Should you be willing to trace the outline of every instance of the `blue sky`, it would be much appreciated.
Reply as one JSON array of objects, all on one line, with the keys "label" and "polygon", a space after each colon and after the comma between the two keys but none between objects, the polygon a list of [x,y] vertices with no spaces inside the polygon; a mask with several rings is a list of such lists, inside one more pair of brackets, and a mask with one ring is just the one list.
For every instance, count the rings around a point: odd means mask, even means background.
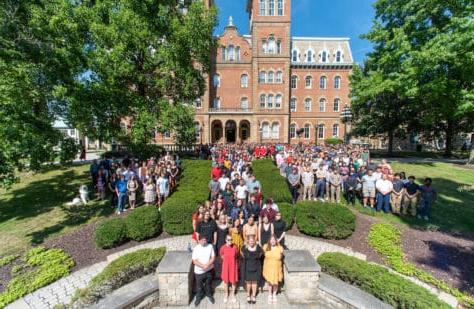
[{"label": "blue sky", "polygon": [[[292,0],[292,36],[340,37],[349,37],[351,41],[352,52],[356,62],[362,63],[366,53],[371,50],[371,45],[368,41],[359,39],[360,34],[368,32],[371,26],[374,15],[372,4],[375,0]],[[221,34],[230,14],[234,19],[234,23],[238,28],[240,33],[245,34],[249,34],[249,27],[248,16],[246,12],[246,6],[247,0],[215,0],[219,10],[219,25],[216,30],[216,34]]]}]

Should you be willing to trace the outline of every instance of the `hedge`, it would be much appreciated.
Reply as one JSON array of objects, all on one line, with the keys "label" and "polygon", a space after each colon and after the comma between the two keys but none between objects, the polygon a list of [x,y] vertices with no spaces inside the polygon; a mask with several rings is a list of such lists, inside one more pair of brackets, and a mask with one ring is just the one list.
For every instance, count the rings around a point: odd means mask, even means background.
[{"label": "hedge", "polygon": [[112,218],[114,219],[107,220],[100,223],[97,227],[94,234],[94,241],[97,247],[105,249],[106,248],[111,248],[121,244],[127,239],[127,227],[125,221],[121,218]]},{"label": "hedge", "polygon": [[197,208],[198,204],[207,201],[209,192],[208,185],[210,178],[211,162],[206,160],[183,160],[183,169],[177,190],[173,193],[172,197],[165,201],[161,209],[161,213],[164,231],[172,235],[184,235],[193,233],[192,222],[192,215]]},{"label": "hedge", "polygon": [[143,206],[132,211],[129,215],[125,220],[126,224],[128,238],[138,241],[140,241],[151,238],[160,234],[162,230],[162,225],[160,213],[156,207],[152,206]]},{"label": "hedge", "polygon": [[355,229],[355,223],[356,217],[349,209],[341,205],[335,204],[307,201],[296,204],[296,221],[299,231],[307,235],[326,238],[329,239],[343,239],[351,236]]},{"label": "hedge", "polygon": [[338,145],[343,143],[343,140],[336,138],[332,137],[334,138],[328,138],[324,140],[325,144],[328,145]]},{"label": "hedge", "polygon": [[96,302],[101,298],[113,291],[129,283],[155,271],[155,270],[167,250],[163,247],[155,249],[143,249],[130,253],[124,255],[115,260],[105,267],[103,271],[94,277],[86,288],[77,290],[72,302],[77,302],[77,305],[87,307],[91,304]]},{"label": "hedge", "polygon": [[288,186],[286,179],[280,175],[280,171],[271,159],[264,159],[262,160],[257,160],[252,163],[253,170],[257,180],[259,180],[262,186],[263,193],[265,198],[272,197],[275,203],[292,203],[292,198]]},{"label": "hedge", "polygon": [[420,309],[427,308],[450,308],[449,305],[441,301],[427,290],[404,278],[396,274],[390,273],[386,268],[366,262],[356,258],[339,253],[323,253],[318,257],[318,261],[321,266],[322,271],[340,279],[350,284],[355,285],[395,308],[415,308]]},{"label": "hedge", "polygon": [[286,225],[286,229],[287,231],[291,229],[294,223],[295,217],[295,208],[292,204],[286,203],[281,203],[277,205],[282,216],[282,219],[285,221]]}]

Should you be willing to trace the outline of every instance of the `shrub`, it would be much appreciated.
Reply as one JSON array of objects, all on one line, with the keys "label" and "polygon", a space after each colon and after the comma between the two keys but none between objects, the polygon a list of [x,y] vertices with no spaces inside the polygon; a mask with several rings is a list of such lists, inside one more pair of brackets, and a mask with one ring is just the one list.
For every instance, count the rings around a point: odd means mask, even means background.
[{"label": "shrub", "polygon": [[114,290],[119,288],[122,286],[140,278],[154,271],[165,254],[166,249],[163,247],[155,249],[143,249],[130,253],[124,255],[115,260],[105,267],[103,271],[94,277],[86,288],[77,290],[74,299],[86,305],[90,305]]},{"label": "shrub", "polygon": [[64,164],[65,163],[69,163],[73,161],[76,157],[80,149],[79,145],[76,142],[73,138],[69,137],[64,137],[66,138],[63,138],[60,144],[60,148],[59,155],[60,163]]},{"label": "shrub", "polygon": [[285,221],[286,225],[286,229],[287,231],[291,229],[293,225],[295,217],[295,207],[291,204],[285,203],[281,203],[277,205],[282,216],[282,219]]},{"label": "shrub", "polygon": [[325,139],[325,144],[328,145],[338,145],[343,143],[343,140],[333,137],[334,138],[329,138]]},{"label": "shrub", "polygon": [[292,203],[292,198],[288,186],[286,179],[280,175],[280,171],[274,163],[274,162],[268,159],[258,160],[252,163],[253,169],[256,179],[260,181],[263,191],[265,198],[272,197],[275,203]]},{"label": "shrub", "polygon": [[142,161],[142,160],[146,160],[151,157],[156,157],[163,153],[164,149],[162,146],[157,145],[153,144],[132,143],[128,144],[127,143],[127,148],[132,155],[136,158]]},{"label": "shrub", "polygon": [[18,255],[7,255],[1,258],[0,259],[0,267],[7,265],[14,261],[14,260],[18,258]]},{"label": "shrub", "polygon": [[318,261],[321,266],[323,271],[346,282],[357,286],[363,290],[373,295],[379,299],[397,308],[450,308],[450,306],[441,301],[427,290],[404,278],[396,274],[391,273],[383,267],[371,264],[353,257],[338,253],[324,253],[319,256]]},{"label": "shrub", "polygon": [[128,238],[138,241],[141,241],[146,239],[151,238],[161,233],[162,229],[162,226],[160,213],[156,207],[152,206],[146,206],[135,209],[126,219],[126,226]]},{"label": "shrub", "polygon": [[307,235],[332,239],[343,239],[349,237],[355,231],[355,215],[347,208],[341,205],[316,202],[301,202],[296,205],[296,221],[299,231]]},{"label": "shrub", "polygon": [[118,245],[122,243],[126,240],[127,236],[127,227],[125,221],[121,218],[114,218],[103,222],[99,224],[95,231],[94,236],[94,241],[97,247],[105,249],[106,248],[111,248]]},{"label": "shrub", "polygon": [[4,291],[0,295],[0,308],[4,307],[8,304],[19,298],[59,279],[69,274],[70,269],[74,266],[74,260],[66,253],[60,249],[46,249],[42,247],[36,247],[27,252],[25,256],[25,268],[22,272],[15,273],[13,278],[8,283]]}]

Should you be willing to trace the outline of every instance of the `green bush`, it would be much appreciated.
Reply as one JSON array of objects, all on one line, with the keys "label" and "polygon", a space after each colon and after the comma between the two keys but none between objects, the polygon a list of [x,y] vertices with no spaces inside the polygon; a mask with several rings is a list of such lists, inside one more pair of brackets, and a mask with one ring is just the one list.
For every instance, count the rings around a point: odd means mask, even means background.
[{"label": "green bush", "polygon": [[277,205],[282,216],[282,219],[285,221],[286,225],[286,229],[287,231],[291,229],[294,223],[295,215],[295,208],[296,207],[291,204],[287,203],[281,203]]},{"label": "green bush", "polygon": [[69,163],[73,161],[76,157],[80,149],[79,145],[76,142],[73,138],[69,137],[65,137],[61,140],[60,144],[60,148],[59,155],[60,163],[64,164],[65,163]]},{"label": "green bush", "polygon": [[328,145],[338,145],[343,143],[343,140],[336,138],[332,137],[334,138],[329,138],[325,139],[325,144]]},{"label": "green bush", "polygon": [[138,241],[148,239],[160,234],[162,230],[162,226],[160,213],[156,207],[152,206],[145,206],[136,209],[132,211],[126,219],[126,226],[128,238]]},{"label": "green bush", "polygon": [[356,258],[339,253],[324,253],[319,256],[318,261],[323,271],[350,284],[355,285],[395,308],[415,308],[419,309],[426,308],[450,308],[449,305],[441,301],[427,290],[404,278],[396,274],[391,273],[383,267],[371,264]]},{"label": "green bush", "polygon": [[97,247],[105,249],[114,247],[122,243],[126,240],[127,236],[127,227],[125,221],[121,218],[114,218],[103,222],[98,225],[95,231],[94,236],[94,241]]},{"label": "green bush", "polygon": [[151,157],[156,157],[163,153],[164,152],[164,148],[163,147],[159,145],[152,144],[130,143],[132,144],[127,144],[127,148],[130,153],[136,158],[137,158],[142,161],[142,160],[146,160],[150,158]]},{"label": "green bush", "polygon": [[296,221],[299,231],[305,234],[312,236],[321,237],[329,239],[343,239],[351,236],[355,229],[355,215],[346,207],[336,204],[316,202],[309,201],[311,202],[301,202],[296,205]]},{"label": "green bush", "polygon": [[94,277],[86,288],[77,290],[73,301],[81,302],[84,305],[89,305],[97,301],[109,293],[129,283],[155,271],[156,268],[166,252],[166,248],[162,247],[155,249],[143,249],[130,253],[124,255],[115,260],[105,267],[103,271]]},{"label": "green bush", "polygon": [[172,197],[165,201],[161,209],[161,213],[164,231],[172,235],[184,235],[192,233],[192,214],[196,211],[198,204],[206,201],[209,193],[208,186],[210,178],[210,172],[211,166],[210,161],[196,160],[183,160],[183,171],[178,186],[177,191],[173,193]]},{"label": "green bush", "polygon": [[265,198],[273,198],[275,203],[292,203],[292,198],[288,186],[286,179],[280,175],[280,171],[279,170],[272,160],[265,159],[263,160],[257,160],[252,163],[253,170],[257,180],[259,180],[262,186],[263,193]]},{"label": "green bush", "polygon": [[18,258],[18,255],[7,255],[1,258],[0,259],[0,267],[7,265],[14,261],[14,260]]},{"label": "green bush", "polygon": [[74,266],[74,261],[69,255],[62,250],[58,249],[46,249],[42,247],[36,247],[27,252],[25,256],[25,266],[23,271],[14,274],[13,278],[8,283],[4,291],[0,295],[0,308],[4,307],[8,304],[23,296],[55,281],[69,274],[70,269]]}]

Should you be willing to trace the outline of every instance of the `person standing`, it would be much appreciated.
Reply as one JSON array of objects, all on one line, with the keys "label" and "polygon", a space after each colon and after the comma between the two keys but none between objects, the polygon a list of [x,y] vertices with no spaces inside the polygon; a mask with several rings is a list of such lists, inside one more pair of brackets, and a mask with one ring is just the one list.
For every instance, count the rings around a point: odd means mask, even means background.
[{"label": "person standing", "polygon": [[351,168],[349,177],[348,178],[345,184],[346,184],[347,198],[347,203],[352,205],[353,206],[355,205],[357,188],[358,188],[360,180],[359,178],[359,174],[356,172],[355,168]]},{"label": "person standing", "polygon": [[116,193],[116,181],[117,183],[116,174],[114,173],[112,173],[110,179],[108,183],[108,187],[111,193],[111,208],[117,208],[118,196]]},{"label": "person standing", "polygon": [[413,176],[409,176],[408,179],[408,183],[406,183],[405,188],[405,194],[403,202],[403,214],[405,215],[409,212],[413,217],[417,215],[417,207],[418,197],[420,189],[419,185],[415,183],[415,177]]},{"label": "person standing", "polygon": [[274,234],[276,237],[279,244],[283,247],[285,247],[285,242],[286,228],[286,222],[282,219],[282,215],[279,211],[276,215],[275,220],[273,223],[274,230]]},{"label": "person standing", "polygon": [[382,210],[382,208],[385,213],[389,213],[390,211],[390,201],[391,193],[393,190],[393,186],[392,182],[388,179],[388,175],[384,174],[382,174],[382,178],[376,181],[377,197],[377,212],[381,211]]},{"label": "person standing", "polygon": [[125,211],[125,207],[127,192],[127,183],[123,174],[122,175],[121,173],[120,178],[116,183],[115,190],[116,190],[116,194],[118,198],[117,209],[117,214],[120,214]]},{"label": "person standing", "polygon": [[242,268],[243,278],[245,282],[246,286],[247,296],[247,304],[255,304],[258,285],[258,281],[261,279],[262,273],[262,269],[261,258],[263,254],[261,247],[257,245],[255,237],[251,236],[248,239],[248,244],[245,245],[242,250],[243,263]]},{"label": "person standing", "polygon": [[363,176],[361,182],[362,182],[363,200],[363,206],[366,207],[369,202],[372,209],[374,206],[375,200],[376,186],[375,188],[376,179],[371,169],[369,169],[366,175]]},{"label": "person standing", "polygon": [[218,218],[216,238],[216,252],[219,253],[222,246],[226,244],[225,240],[227,236],[229,233],[228,224],[227,226],[226,218],[224,214],[220,214]]},{"label": "person standing", "polygon": [[156,201],[156,187],[151,177],[146,181],[146,183],[144,188],[145,192],[145,195],[144,200],[147,206],[148,205],[153,205]]},{"label": "person standing", "polygon": [[424,185],[420,187],[420,197],[421,195],[420,204],[420,212],[418,216],[419,219],[423,218],[423,219],[428,221],[430,216],[431,207],[435,202],[437,198],[437,192],[432,186],[432,179],[430,178],[425,178],[424,183]]},{"label": "person standing", "polygon": [[136,181],[136,177],[134,174],[129,181],[128,180],[127,186],[129,202],[130,207],[132,210],[135,209],[136,203],[136,195],[138,187],[138,182]]},{"label": "person standing", "polygon": [[303,192],[303,200],[307,200],[306,199],[310,200],[312,199],[312,195],[314,180],[314,174],[310,171],[309,167],[304,169],[306,170],[302,173]]},{"label": "person standing", "polygon": [[315,196],[314,201],[319,200],[323,202],[324,201],[324,197],[326,184],[326,173],[320,165],[315,174],[316,180]]},{"label": "person standing", "polygon": [[212,271],[214,267],[215,257],[215,253],[212,245],[208,244],[206,237],[203,235],[199,235],[199,244],[193,249],[192,256],[192,261],[194,266],[194,270],[195,278],[197,285],[197,292],[195,302],[195,306],[197,307],[206,295],[212,304],[216,303],[212,294]]},{"label": "person standing", "polygon": [[157,180],[158,201],[158,206],[160,210],[162,203],[166,200],[169,195],[169,179],[166,177],[164,172],[162,172],[160,176]]},{"label": "person standing", "polygon": [[217,226],[215,221],[211,219],[210,211],[206,210],[204,214],[204,217],[202,221],[198,222],[196,230],[198,240],[201,235],[205,237],[207,241],[207,243],[215,245],[215,244],[217,237]]},{"label": "person standing", "polygon": [[287,179],[289,183],[291,193],[292,197],[292,204],[296,204],[296,203],[298,199],[299,192],[298,192],[300,184],[300,176],[298,173],[298,172],[297,168],[293,168],[292,172],[288,175]]},{"label": "person standing", "polygon": [[268,242],[270,238],[274,233],[274,227],[272,222],[270,222],[268,217],[263,215],[262,222],[258,227],[259,228],[258,239],[259,244],[262,246]]},{"label": "person standing", "polygon": [[209,195],[209,200],[212,200],[210,201],[217,199],[218,196],[220,192],[220,184],[218,180],[218,178],[212,178],[209,182],[208,187],[210,192]]},{"label": "person standing", "polygon": [[[225,241],[225,245],[221,246],[219,250],[219,255],[222,259],[221,274],[221,279],[224,283],[225,289],[226,294],[223,302],[227,304],[230,295],[231,303],[236,303],[235,293],[238,280],[238,260],[239,252],[236,247],[232,242],[232,238],[230,235],[226,235]],[[229,291],[229,287],[231,287],[230,294]]]},{"label": "person standing", "polygon": [[392,212],[399,215],[400,214],[402,201],[404,194],[405,191],[403,182],[400,178],[400,174],[396,173],[394,176],[393,185],[393,189],[391,194],[391,198]]},{"label": "person standing", "polygon": [[282,263],[283,255],[283,249],[278,243],[275,235],[272,235],[267,244],[264,245],[263,250],[265,256],[263,266],[263,276],[269,285],[269,289],[268,304],[277,303],[277,294],[279,286],[283,279]]},{"label": "person standing", "polygon": [[331,172],[329,177],[330,191],[330,202],[332,203],[337,202],[335,203],[340,203],[340,196],[342,179],[337,169],[335,169],[332,173]]},{"label": "person standing", "polygon": [[245,186],[245,182],[242,178],[240,181],[240,183],[235,189],[235,195],[237,200],[242,200],[240,201],[246,202],[247,200],[248,189],[246,185]]}]

